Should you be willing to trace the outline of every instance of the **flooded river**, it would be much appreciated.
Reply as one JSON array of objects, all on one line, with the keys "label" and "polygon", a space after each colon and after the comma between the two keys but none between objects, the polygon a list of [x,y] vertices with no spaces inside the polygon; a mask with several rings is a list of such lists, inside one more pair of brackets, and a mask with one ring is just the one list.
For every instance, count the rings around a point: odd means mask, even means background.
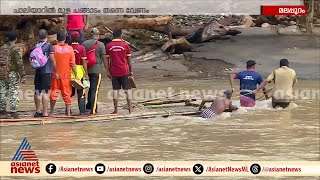
[{"label": "flooded river", "polygon": [[[271,109],[271,101],[260,101],[255,109],[245,109],[241,108],[238,112],[231,114],[226,113],[216,119],[207,121],[191,117],[177,117],[96,123],[86,123],[55,125],[8,127],[1,127],[1,160],[10,161],[24,137],[28,139],[40,160],[66,161],[75,161],[80,160],[84,161],[97,160],[111,161],[120,160],[146,160],[150,161],[165,160],[205,160],[209,161],[248,160],[259,160],[298,161],[308,160],[312,161],[319,160],[320,139],[319,128],[319,94],[315,100],[303,99],[295,100],[295,104],[287,110]],[[160,89],[164,87],[172,87],[176,90],[183,89],[222,89],[229,88],[229,83],[224,80],[187,80],[176,82],[167,82],[159,84],[145,84],[140,88],[151,88]],[[319,82],[299,81],[296,88],[300,90],[309,89],[319,90]],[[236,97],[233,103],[240,104]]]}]

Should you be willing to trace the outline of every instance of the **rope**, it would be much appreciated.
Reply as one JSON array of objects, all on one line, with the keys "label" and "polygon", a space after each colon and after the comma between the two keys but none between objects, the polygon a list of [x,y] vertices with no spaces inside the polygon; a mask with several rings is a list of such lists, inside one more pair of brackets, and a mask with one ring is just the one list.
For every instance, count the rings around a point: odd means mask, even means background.
[{"label": "rope", "polygon": [[[264,99],[265,97],[265,95],[264,95],[260,97],[255,100],[259,100],[260,101],[269,99],[271,97],[266,98],[268,99]],[[271,88],[265,91],[267,94],[267,96],[269,92],[270,93],[271,92],[273,88]]]},{"label": "rope", "polygon": [[234,98],[240,98],[238,97],[248,95],[253,93],[251,92],[247,92],[249,93],[246,93],[242,95],[241,94],[233,97]]}]

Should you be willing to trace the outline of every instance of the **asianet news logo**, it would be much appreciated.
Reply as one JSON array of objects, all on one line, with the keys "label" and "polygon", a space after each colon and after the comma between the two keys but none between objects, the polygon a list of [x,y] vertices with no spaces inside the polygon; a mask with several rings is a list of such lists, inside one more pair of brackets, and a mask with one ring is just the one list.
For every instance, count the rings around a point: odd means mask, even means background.
[{"label": "asianet news logo", "polygon": [[[32,148],[31,147],[27,139],[25,137],[22,142],[16,152],[12,160],[13,161],[15,161],[11,163],[11,173],[14,174],[34,173],[40,173],[40,167],[37,156],[36,156],[34,151],[30,149]],[[14,162],[17,161],[19,162]]]}]

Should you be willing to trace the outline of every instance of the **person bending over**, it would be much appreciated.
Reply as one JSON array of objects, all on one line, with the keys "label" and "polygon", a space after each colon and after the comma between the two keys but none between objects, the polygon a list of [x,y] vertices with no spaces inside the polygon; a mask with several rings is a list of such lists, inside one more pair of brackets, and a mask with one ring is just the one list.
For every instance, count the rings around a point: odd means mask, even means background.
[{"label": "person bending over", "polygon": [[208,119],[209,119],[217,115],[221,114],[227,110],[233,111],[238,109],[236,106],[232,105],[232,99],[231,101],[232,93],[232,92],[228,90],[227,89],[224,93],[224,97],[223,98],[219,97],[213,98],[215,99],[203,100],[200,105],[199,110],[200,112],[206,102],[212,102],[210,108],[203,110],[200,116],[203,118]]}]

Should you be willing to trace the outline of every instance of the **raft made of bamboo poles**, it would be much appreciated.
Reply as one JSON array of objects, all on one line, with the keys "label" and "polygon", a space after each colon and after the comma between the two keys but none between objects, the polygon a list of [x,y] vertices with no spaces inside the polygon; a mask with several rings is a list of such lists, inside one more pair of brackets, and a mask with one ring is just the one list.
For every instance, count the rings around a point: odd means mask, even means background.
[{"label": "raft made of bamboo poles", "polygon": [[196,101],[196,99],[183,99],[181,100],[169,100],[159,101],[161,100],[152,101],[144,103],[143,104],[144,106],[157,105],[171,104],[180,103],[189,103],[193,101]]},{"label": "raft made of bamboo poles", "polygon": [[89,116],[85,117],[85,116],[60,117],[54,118],[36,118],[14,119],[0,119],[0,127],[13,126],[25,126],[36,125],[57,124],[69,123],[90,122],[99,122],[116,121],[125,120],[146,119],[160,117],[181,116],[187,116],[196,115],[200,113],[198,112],[168,112],[170,111],[164,112],[154,112],[138,114],[124,115],[104,114],[106,115]]}]

